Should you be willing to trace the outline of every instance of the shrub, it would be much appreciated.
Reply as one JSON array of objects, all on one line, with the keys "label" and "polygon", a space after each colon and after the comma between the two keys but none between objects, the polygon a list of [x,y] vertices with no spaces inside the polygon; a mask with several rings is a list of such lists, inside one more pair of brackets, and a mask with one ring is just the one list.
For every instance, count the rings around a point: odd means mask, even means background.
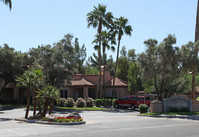
[{"label": "shrub", "polygon": [[107,107],[111,107],[112,105],[112,99],[104,99],[103,97],[102,102],[102,106]]},{"label": "shrub", "polygon": [[67,99],[63,98],[60,98],[59,102],[59,106],[63,107],[66,106],[67,106]]},{"label": "shrub", "polygon": [[103,103],[102,99],[96,99],[95,102],[96,107],[101,107]]},{"label": "shrub", "polygon": [[169,108],[169,111],[172,112],[189,112],[191,111],[187,108],[176,108],[173,107]]},{"label": "shrub", "polygon": [[112,105],[114,108],[115,104],[116,99],[112,99]]},{"label": "shrub", "polygon": [[74,99],[72,98],[67,98],[67,107],[74,107],[75,103]]},{"label": "shrub", "polygon": [[89,96],[86,100],[86,103],[87,107],[93,107],[94,105],[94,99],[93,98],[89,98]]},{"label": "shrub", "polygon": [[84,99],[80,98],[78,98],[76,102],[76,107],[85,107],[86,103]]},{"label": "shrub", "polygon": [[145,104],[141,104],[140,103],[139,108],[140,113],[146,113],[148,110],[149,106]]}]

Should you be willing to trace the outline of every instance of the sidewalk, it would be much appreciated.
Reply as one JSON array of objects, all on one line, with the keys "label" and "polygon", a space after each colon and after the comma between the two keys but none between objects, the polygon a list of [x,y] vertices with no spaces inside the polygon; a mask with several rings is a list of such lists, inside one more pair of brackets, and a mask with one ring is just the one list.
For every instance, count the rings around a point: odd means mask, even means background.
[{"label": "sidewalk", "polygon": [[151,117],[164,118],[175,118],[188,119],[195,120],[199,120],[199,115],[173,115],[161,114],[159,115],[138,115],[140,116]]}]

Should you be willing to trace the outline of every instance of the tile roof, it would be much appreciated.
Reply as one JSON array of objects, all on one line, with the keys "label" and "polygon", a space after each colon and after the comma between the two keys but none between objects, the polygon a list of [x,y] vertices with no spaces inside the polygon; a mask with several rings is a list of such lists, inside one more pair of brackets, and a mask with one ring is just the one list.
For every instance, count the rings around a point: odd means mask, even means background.
[{"label": "tile roof", "polygon": [[94,84],[90,82],[83,78],[82,78],[78,80],[72,80],[71,82],[71,86],[96,86]]},{"label": "tile roof", "polygon": [[[120,80],[122,79],[116,78],[115,81],[115,86],[119,86],[117,87],[122,86],[128,86],[127,82],[125,81]],[[108,86],[113,86],[113,78],[105,85]]]}]

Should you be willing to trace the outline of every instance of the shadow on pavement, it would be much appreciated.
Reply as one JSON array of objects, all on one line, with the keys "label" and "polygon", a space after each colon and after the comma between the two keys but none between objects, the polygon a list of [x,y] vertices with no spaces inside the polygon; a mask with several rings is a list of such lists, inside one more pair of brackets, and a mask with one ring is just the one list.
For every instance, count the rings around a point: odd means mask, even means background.
[{"label": "shadow on pavement", "polygon": [[6,118],[0,118],[0,122],[13,120],[14,119]]}]

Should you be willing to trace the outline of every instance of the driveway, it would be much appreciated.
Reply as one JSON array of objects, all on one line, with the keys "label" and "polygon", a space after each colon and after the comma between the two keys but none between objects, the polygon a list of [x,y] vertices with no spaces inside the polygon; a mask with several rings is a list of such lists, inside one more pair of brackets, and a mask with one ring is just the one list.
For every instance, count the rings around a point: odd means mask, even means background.
[{"label": "driveway", "polygon": [[[99,137],[129,137],[127,136],[143,137],[199,137],[199,132],[198,128],[199,122],[198,120],[194,120],[174,118],[160,118],[142,117],[138,116],[139,112],[135,111],[128,110],[106,111],[84,111],[80,112],[81,116],[88,122],[84,125],[76,125],[70,126],[66,125],[62,126],[58,125],[45,125],[32,123],[28,123],[20,122],[12,120],[14,118],[19,117],[23,117],[25,113],[25,109],[17,109],[2,111],[5,113],[0,113],[0,137],[6,137],[10,136],[14,137],[23,136],[36,137],[40,136],[44,137],[54,137],[58,136],[69,137],[94,137],[92,136]],[[64,114],[69,113],[66,111],[56,112],[57,113]],[[32,114],[32,112],[29,113]]]}]

